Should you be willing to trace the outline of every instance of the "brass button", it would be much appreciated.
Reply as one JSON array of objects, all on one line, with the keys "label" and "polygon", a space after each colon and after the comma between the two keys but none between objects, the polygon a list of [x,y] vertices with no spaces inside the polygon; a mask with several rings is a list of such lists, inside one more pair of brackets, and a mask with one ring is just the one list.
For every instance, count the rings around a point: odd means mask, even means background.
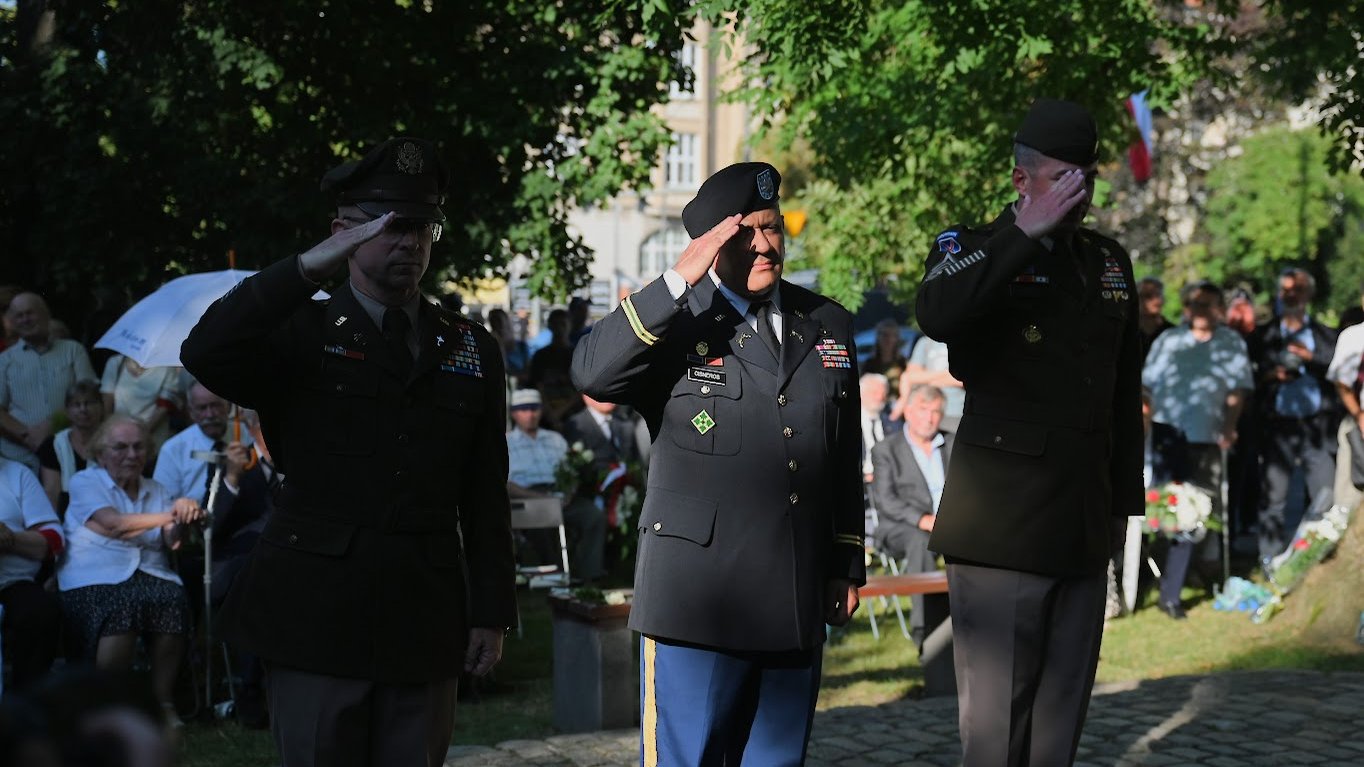
[{"label": "brass button", "polygon": [[797,493],[792,493],[789,498],[789,500],[792,505],[796,505],[799,501],[799,497]]},{"label": "brass button", "polygon": [[838,397],[840,399],[847,399],[849,393],[845,390],[839,392]]},{"label": "brass button", "polygon": [[297,534],[291,534],[288,539],[289,544],[295,544],[298,542],[298,538]]},{"label": "brass button", "polygon": [[798,467],[797,463],[794,459],[788,461],[788,467],[791,472],[797,471]]},{"label": "brass button", "polygon": [[662,527],[662,525],[661,521],[659,522],[655,522],[653,526],[654,531],[660,531]]},{"label": "brass button", "polygon": [[788,403],[787,397],[783,394],[779,394],[777,398],[777,403],[778,401],[779,406],[784,406]]},{"label": "brass button", "polygon": [[702,385],[700,389],[700,394],[709,394],[711,391],[711,387],[708,385]]},{"label": "brass button", "polygon": [[996,435],[994,438],[994,443],[997,444],[1002,444],[1003,440],[1003,436]]},{"label": "brass button", "polygon": [[783,429],[783,435],[788,438],[792,437],[794,433],[793,429],[788,426]]}]

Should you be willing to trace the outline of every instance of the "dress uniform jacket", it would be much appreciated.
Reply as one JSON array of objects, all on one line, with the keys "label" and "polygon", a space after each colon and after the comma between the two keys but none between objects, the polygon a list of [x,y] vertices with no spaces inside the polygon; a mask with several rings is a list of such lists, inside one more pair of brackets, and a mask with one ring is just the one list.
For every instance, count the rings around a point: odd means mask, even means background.
[{"label": "dress uniform jacket", "polygon": [[966,401],[930,547],[952,560],[1058,576],[1094,575],[1104,571],[1110,553],[1110,518],[1143,513],[1140,390],[1141,351],[1137,323],[1136,291],[1129,256],[1115,241],[1084,228],[1073,236],[1073,255],[1061,241],[1052,250],[1022,233],[1009,207],[992,224],[979,228],[954,227],[937,238],[918,297],[917,316],[922,330],[949,346],[950,373],[965,384]]},{"label": "dress uniform jacket", "polygon": [[661,278],[627,299],[578,343],[572,369],[575,384],[596,399],[631,404],[645,418],[653,443],[648,484],[642,511],[631,628],[650,636],[731,650],[770,651],[815,648],[823,639],[826,584],[832,577],[864,582],[862,489],[859,462],[859,400],[850,314],[834,302],[783,281],[779,289],[784,331],[779,361],[709,277],[675,300]]},{"label": "dress uniform jacket", "polygon": [[266,441],[284,479],[262,539],[226,599],[223,622],[227,637],[267,660],[304,671],[394,683],[425,683],[459,675],[469,626],[503,627],[515,624],[514,570],[507,490],[504,373],[496,344],[484,329],[424,301],[419,308],[419,351],[408,377],[347,284],[326,303],[308,300],[317,288],[302,277],[295,258],[287,258],[250,277],[209,308],[182,347],[183,365],[216,394],[259,411]]}]

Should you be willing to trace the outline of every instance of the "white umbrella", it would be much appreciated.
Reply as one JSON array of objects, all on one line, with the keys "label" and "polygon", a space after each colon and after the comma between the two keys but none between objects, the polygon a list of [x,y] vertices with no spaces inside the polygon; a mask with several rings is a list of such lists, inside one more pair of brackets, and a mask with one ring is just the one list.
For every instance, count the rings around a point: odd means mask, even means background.
[{"label": "white umbrella", "polygon": [[193,327],[212,303],[254,272],[242,270],[225,270],[183,276],[170,281],[134,305],[94,344],[96,348],[110,349],[131,358],[144,367],[180,366],[180,347]]},{"label": "white umbrella", "polygon": [[[96,348],[110,349],[131,358],[144,367],[180,366],[180,346],[209,306],[254,272],[245,270],[225,270],[183,276],[170,281],[135,304],[94,344]],[[326,299],[328,294],[320,290],[313,296],[313,300]]]}]

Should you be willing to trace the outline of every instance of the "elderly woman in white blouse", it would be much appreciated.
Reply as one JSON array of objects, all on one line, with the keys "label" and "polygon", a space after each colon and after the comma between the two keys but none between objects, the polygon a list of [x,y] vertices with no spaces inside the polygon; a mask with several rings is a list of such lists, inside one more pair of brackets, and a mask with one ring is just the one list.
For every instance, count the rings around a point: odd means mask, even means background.
[{"label": "elderly woman in white blouse", "polygon": [[203,512],[196,500],[172,497],[162,485],[142,475],[150,448],[148,430],[138,419],[116,414],[104,421],[91,437],[90,448],[96,464],[72,476],[69,487],[70,500],[64,521],[68,550],[57,571],[64,613],[83,655],[102,669],[126,669],[132,664],[138,635],[150,635],[153,690],[173,722],[172,692],[190,628],[190,613],[183,584],[170,563],[168,553],[178,545],[187,525],[203,519]]}]

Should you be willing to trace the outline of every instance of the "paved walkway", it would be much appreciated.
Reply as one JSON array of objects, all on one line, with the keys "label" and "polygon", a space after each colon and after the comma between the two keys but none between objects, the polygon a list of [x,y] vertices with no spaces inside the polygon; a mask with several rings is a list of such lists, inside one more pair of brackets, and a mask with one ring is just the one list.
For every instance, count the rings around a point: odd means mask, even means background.
[{"label": "paved walkway", "polygon": [[[1243,767],[1291,765],[1352,766],[1364,764],[1364,674],[1299,671],[1257,671],[1102,685],[1095,689],[1077,761],[1078,766]],[[909,767],[959,764],[955,697],[899,701],[874,707],[847,707],[817,713],[807,763],[814,765],[894,764]],[[452,747],[447,767],[637,765],[637,730],[619,730],[591,734],[554,736],[542,741],[511,741],[491,747]]]}]

